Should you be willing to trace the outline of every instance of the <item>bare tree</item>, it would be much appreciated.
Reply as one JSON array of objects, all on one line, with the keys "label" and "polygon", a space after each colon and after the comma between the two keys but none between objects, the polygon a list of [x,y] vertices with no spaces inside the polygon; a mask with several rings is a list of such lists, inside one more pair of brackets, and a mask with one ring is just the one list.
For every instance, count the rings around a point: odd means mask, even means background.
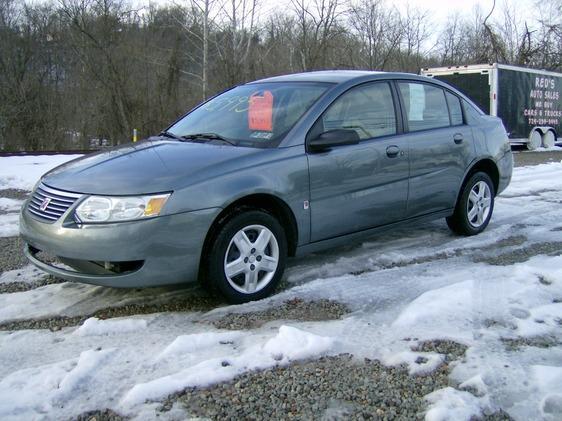
[{"label": "bare tree", "polygon": [[361,68],[410,71],[438,63],[455,65],[497,61],[562,71],[562,0],[537,0],[536,17],[524,15],[512,0],[484,11],[476,7],[470,15],[452,15],[438,34],[428,12],[409,6],[399,9],[386,0],[292,0],[287,10],[264,11],[255,0],[176,0],[179,4],[155,5],[141,11],[132,9],[127,0],[53,0],[49,3],[32,0],[0,0],[0,149],[42,149],[88,147],[92,138],[109,139],[113,144],[129,140],[132,128],[140,129],[142,136],[157,132],[181,113],[213,94],[235,84],[260,77],[305,70],[337,68]]},{"label": "bare tree", "polygon": [[402,38],[400,45],[400,51],[398,55],[401,70],[417,72],[421,67],[428,54],[427,51],[432,47],[427,45],[431,36],[430,25],[430,15],[428,11],[407,4],[404,14],[401,16]]},{"label": "bare tree", "polygon": [[398,50],[404,31],[404,27],[401,22],[399,13],[394,7],[390,8],[386,7],[384,0],[362,0],[350,6],[349,17],[350,24],[354,29],[357,37],[361,40],[362,48],[360,57],[364,67],[371,69],[375,69],[384,70],[393,54]]},{"label": "bare tree", "polygon": [[297,43],[297,48],[301,63],[301,69],[305,71],[316,69],[326,64],[325,60],[330,41],[337,36],[343,31],[339,24],[339,20],[344,12],[340,0],[312,0],[310,3],[305,0],[291,0],[295,16],[298,24]]},{"label": "bare tree", "polygon": [[539,24],[536,37],[538,45],[538,52],[532,64],[539,67],[554,70],[562,70],[562,0],[542,0],[536,2],[536,9],[539,13],[537,20]]},{"label": "bare tree", "polygon": [[225,82],[232,85],[240,82],[244,80],[248,77],[249,59],[252,45],[257,42],[257,27],[258,4],[257,0],[226,0],[221,6],[221,13],[219,17],[222,21],[222,27],[215,36],[215,48],[222,74],[225,76]]},{"label": "bare tree", "polygon": [[118,0],[61,0],[60,10],[64,19],[70,28],[68,35],[69,45],[85,71],[87,78],[92,78],[108,97],[110,109],[106,115],[109,122],[115,117],[114,124],[107,125],[113,139],[118,142],[127,138],[133,127],[131,118],[132,114],[130,92],[127,87],[129,65],[125,64],[130,58],[120,50],[123,30],[122,21],[129,11],[124,9],[124,4]]}]

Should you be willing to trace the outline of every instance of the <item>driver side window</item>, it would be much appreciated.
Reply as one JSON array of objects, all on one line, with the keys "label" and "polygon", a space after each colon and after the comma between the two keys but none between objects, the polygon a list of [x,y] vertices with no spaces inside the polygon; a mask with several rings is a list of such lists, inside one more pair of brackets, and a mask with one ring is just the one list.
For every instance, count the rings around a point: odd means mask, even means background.
[{"label": "driver side window", "polygon": [[319,122],[324,126],[319,130],[324,131],[336,129],[348,129],[355,130],[361,140],[396,134],[396,119],[392,94],[389,84],[385,82],[380,82],[363,85],[353,88],[342,95],[325,111]]}]

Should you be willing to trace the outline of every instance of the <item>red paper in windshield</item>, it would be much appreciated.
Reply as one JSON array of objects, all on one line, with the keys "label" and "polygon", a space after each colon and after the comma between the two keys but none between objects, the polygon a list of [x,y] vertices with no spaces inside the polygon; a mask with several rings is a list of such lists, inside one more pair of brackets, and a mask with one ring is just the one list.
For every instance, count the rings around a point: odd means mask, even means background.
[{"label": "red paper in windshield", "polygon": [[271,91],[264,91],[262,96],[257,93],[252,95],[249,100],[248,123],[250,130],[261,131],[272,131],[273,98]]}]

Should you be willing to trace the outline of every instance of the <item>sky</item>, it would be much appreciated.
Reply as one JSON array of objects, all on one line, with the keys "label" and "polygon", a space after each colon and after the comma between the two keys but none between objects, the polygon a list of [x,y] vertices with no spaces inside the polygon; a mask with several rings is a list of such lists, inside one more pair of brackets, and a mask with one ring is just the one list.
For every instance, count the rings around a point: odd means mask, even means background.
[{"label": "sky", "polygon": [[[486,15],[492,8],[494,1],[492,0],[410,0],[408,1],[398,1],[395,3],[399,9],[404,7],[408,3],[421,9],[425,9],[430,11],[433,21],[438,24],[442,24],[446,21],[448,16],[456,12],[463,14],[470,14],[476,6],[480,6]],[[535,0],[512,0],[508,2],[514,5],[520,10],[528,15],[532,14],[532,6]],[[505,0],[497,0],[496,9],[494,15],[497,16],[501,7]]]},{"label": "sky", "polygon": [[[393,4],[400,9],[404,9],[408,3],[423,10],[428,10],[430,13],[434,22],[440,25],[444,23],[449,15],[457,11],[462,14],[470,14],[475,6],[480,6],[484,12],[488,12],[492,7],[494,0],[394,0],[386,0],[388,5]],[[515,5],[519,9],[520,9],[528,15],[533,15],[533,5],[539,0],[496,0],[496,15],[505,1]],[[275,10],[275,8],[285,8],[285,5],[289,5],[292,0],[258,0],[262,5],[264,10]],[[188,3],[189,0],[133,0],[136,4],[147,5],[150,3],[162,4],[179,3]]]}]

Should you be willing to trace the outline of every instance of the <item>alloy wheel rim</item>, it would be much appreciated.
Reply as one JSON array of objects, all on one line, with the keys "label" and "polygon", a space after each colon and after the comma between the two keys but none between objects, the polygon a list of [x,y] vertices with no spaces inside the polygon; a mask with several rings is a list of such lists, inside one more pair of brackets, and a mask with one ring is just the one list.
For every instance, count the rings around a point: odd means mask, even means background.
[{"label": "alloy wheel rim", "polygon": [[483,181],[478,181],[472,188],[469,194],[467,205],[467,214],[470,225],[475,228],[481,227],[486,221],[490,213],[491,205],[491,191],[487,183]]},{"label": "alloy wheel rim", "polygon": [[267,227],[260,225],[250,225],[239,230],[232,238],[226,251],[224,259],[224,272],[227,280],[231,287],[242,294],[253,294],[265,288],[272,280],[276,273],[279,262],[279,246],[274,234]]}]

